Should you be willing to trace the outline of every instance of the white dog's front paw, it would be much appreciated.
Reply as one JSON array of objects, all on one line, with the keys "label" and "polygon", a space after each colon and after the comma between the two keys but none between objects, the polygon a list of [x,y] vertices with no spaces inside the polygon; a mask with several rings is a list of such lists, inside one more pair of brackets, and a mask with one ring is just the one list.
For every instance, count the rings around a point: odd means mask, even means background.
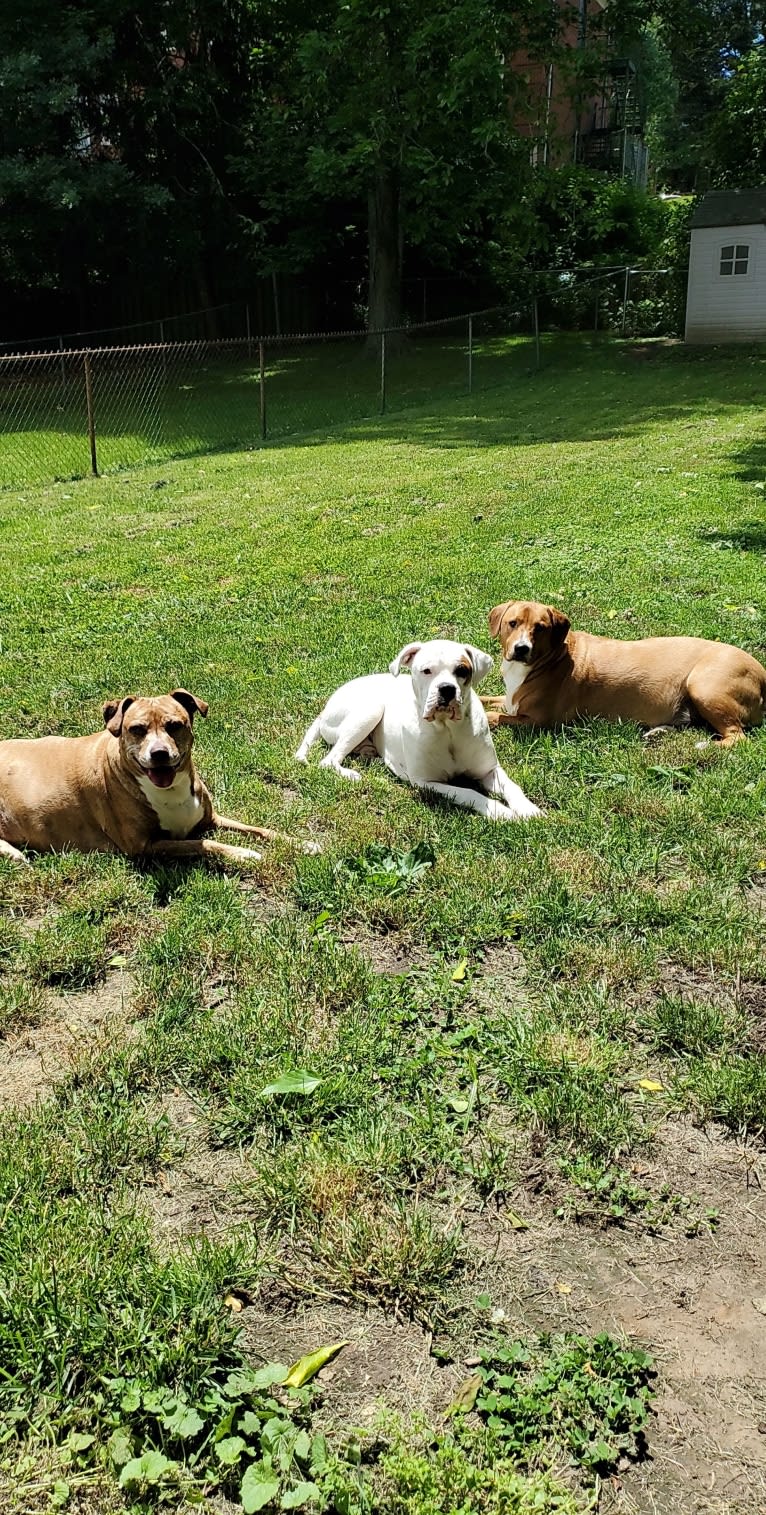
[{"label": "white dog's front paw", "polygon": [[294,753],[294,760],[303,764],[308,764],[308,752],[301,747]]},{"label": "white dog's front paw", "polygon": [[329,755],[323,758],[319,766],[324,769],[328,769],[337,775],[353,782],[359,782],[362,776],[358,771],[345,767],[336,761],[331,760]]},{"label": "white dog's front paw", "polygon": [[301,847],[304,854],[309,855],[319,855],[322,851],[322,847],[318,842],[306,840],[301,843]]}]

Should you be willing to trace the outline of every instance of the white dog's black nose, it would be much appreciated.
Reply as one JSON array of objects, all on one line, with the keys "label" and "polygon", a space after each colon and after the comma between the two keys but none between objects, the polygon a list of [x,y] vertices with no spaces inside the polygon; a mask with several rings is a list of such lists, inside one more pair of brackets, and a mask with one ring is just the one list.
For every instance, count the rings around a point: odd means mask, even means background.
[{"label": "white dog's black nose", "polygon": [[453,683],[444,683],[439,685],[438,692],[440,704],[449,705],[455,698],[457,694],[457,686]]}]

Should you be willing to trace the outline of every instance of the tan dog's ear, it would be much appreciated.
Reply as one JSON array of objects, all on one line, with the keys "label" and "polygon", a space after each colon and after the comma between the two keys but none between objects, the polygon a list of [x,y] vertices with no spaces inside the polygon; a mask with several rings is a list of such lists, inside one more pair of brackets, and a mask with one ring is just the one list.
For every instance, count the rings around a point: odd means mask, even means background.
[{"label": "tan dog's ear", "polygon": [[395,659],[390,663],[389,668],[390,673],[394,676],[398,675],[402,667],[409,667],[416,656],[424,644],[421,642],[413,642],[402,648]]},{"label": "tan dog's ear", "polygon": [[103,717],[106,728],[110,733],[116,736],[120,735],[125,714],[130,705],[134,702],[134,697],[128,696],[118,701],[112,700],[105,703],[103,709]]},{"label": "tan dog's ear", "polygon": [[175,700],[186,710],[192,720],[195,714],[198,713],[203,717],[207,717],[209,708],[207,702],[198,698],[185,689],[174,690],[171,696]]},{"label": "tan dog's ear", "polygon": [[466,644],[465,650],[470,659],[473,666],[473,685],[478,685],[485,679],[494,666],[493,656],[470,644]]},{"label": "tan dog's ear", "polygon": [[489,627],[491,635],[496,638],[499,636],[500,629],[503,617],[511,602],[509,601],[495,607],[490,611],[489,620]]},{"label": "tan dog's ear", "polygon": [[562,645],[571,627],[571,623],[565,614],[554,607],[547,607],[552,630],[552,638],[554,645]]}]

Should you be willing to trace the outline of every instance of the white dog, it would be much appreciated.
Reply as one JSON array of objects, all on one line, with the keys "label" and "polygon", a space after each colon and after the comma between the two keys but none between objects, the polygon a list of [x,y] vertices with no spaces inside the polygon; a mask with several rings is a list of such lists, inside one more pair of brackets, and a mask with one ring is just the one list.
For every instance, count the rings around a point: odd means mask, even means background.
[{"label": "white dog", "polygon": [[[357,678],[339,687],[307,732],[295,758],[306,763],[310,748],[320,735],[332,747],[320,763],[346,779],[359,780],[362,775],[342,763],[349,754],[362,750],[378,754],[397,777],[474,810],[490,820],[507,821],[537,817],[543,813],[527,799],[520,788],[511,781],[498,762],[484,710],[472,686],[481,682],[493,666],[493,658],[475,647],[446,639],[424,643],[414,642],[403,648],[390,666],[390,673]],[[484,794],[453,781],[462,774],[481,784]],[[411,667],[412,680],[397,679],[402,667]]]}]

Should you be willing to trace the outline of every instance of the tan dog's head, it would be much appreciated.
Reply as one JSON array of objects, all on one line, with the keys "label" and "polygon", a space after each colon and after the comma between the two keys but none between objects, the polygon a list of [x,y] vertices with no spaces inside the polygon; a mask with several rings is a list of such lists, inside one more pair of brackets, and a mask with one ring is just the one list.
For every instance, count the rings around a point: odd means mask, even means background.
[{"label": "tan dog's head", "polygon": [[518,602],[510,601],[492,608],[489,618],[490,633],[500,641],[504,660],[531,666],[561,649],[570,628],[570,621],[561,611],[538,602]]},{"label": "tan dog's head", "polygon": [[137,777],[146,777],[158,788],[170,788],[177,774],[189,767],[193,742],[192,722],[195,714],[208,715],[208,704],[180,688],[169,695],[153,698],[138,698],[130,696],[106,702],[103,709],[104,722],[108,731],[119,740],[122,759],[129,770]]}]

